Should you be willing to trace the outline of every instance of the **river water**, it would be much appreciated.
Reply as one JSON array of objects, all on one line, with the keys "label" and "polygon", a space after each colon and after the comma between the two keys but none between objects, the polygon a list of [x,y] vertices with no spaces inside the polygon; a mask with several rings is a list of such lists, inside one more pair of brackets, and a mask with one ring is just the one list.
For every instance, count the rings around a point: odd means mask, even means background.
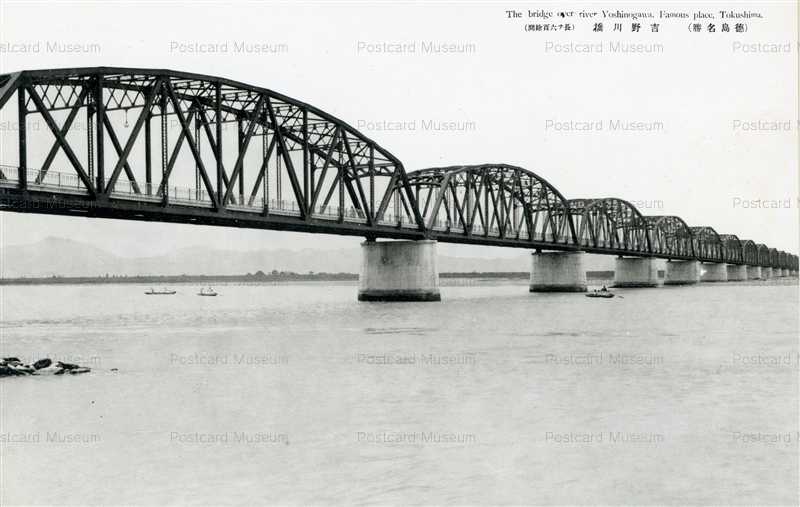
[{"label": "river water", "polygon": [[358,303],[355,284],[220,285],[217,298],[196,297],[198,286],[176,286],[175,296],[146,296],[138,285],[0,286],[2,318],[0,353],[30,361],[46,356],[93,367],[88,375],[0,378],[0,504],[680,504],[796,504],[798,500],[798,298],[797,280],[617,291],[624,297],[601,301],[576,294],[530,294],[523,282],[451,284],[442,288],[442,303]]}]

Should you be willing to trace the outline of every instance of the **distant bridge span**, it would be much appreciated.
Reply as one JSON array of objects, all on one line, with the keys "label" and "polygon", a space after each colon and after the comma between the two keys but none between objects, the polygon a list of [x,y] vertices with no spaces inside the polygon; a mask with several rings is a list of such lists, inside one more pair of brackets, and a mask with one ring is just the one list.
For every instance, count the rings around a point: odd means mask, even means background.
[{"label": "distant bridge span", "polygon": [[534,249],[744,265],[798,271],[798,257],[705,226],[691,227],[677,216],[645,216],[629,202],[618,198],[566,199],[552,184],[530,170],[505,164],[484,164],[425,169],[407,173],[399,159],[343,121],[315,107],[270,90],[222,78],[168,70],[100,67],[25,71],[0,75],[0,115],[18,128],[3,140],[0,170],[0,210],[7,211],[239,227],[410,240],[425,240]]}]

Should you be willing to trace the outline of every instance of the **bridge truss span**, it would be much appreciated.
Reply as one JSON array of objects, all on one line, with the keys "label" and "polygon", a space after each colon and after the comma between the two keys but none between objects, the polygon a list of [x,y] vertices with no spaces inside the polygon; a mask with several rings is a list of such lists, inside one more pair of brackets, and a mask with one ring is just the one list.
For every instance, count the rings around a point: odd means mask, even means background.
[{"label": "bridge truss span", "polygon": [[745,264],[753,266],[759,265],[758,248],[755,242],[751,240],[741,240],[742,255],[742,259]]},{"label": "bridge truss span", "polygon": [[696,257],[692,230],[680,217],[674,216],[648,216],[647,219],[649,232],[653,247],[653,252],[658,255],[665,256],[671,259],[692,259]]},{"label": "bridge truss span", "polygon": [[445,241],[496,244],[511,246],[565,249],[574,249],[577,243],[567,201],[557,189],[544,179],[527,169],[505,164],[483,164],[424,169],[409,173],[409,181],[430,236]]},{"label": "bridge truss span", "polygon": [[798,257],[706,227],[690,227],[678,216],[645,216],[627,200],[612,197],[568,200],[553,184],[526,168],[502,163],[447,166],[408,172],[396,156],[343,121],[315,107],[272,90],[224,78],[160,69],[96,67],[22,71],[0,75],[0,121],[17,127],[0,131],[0,211],[6,211],[295,231],[405,240],[425,240],[559,251],[753,265],[797,271]]},{"label": "bridge truss span", "polygon": [[780,252],[774,248],[769,248],[769,266],[775,268],[781,268],[780,259]]},{"label": "bridge truss span", "polygon": [[764,267],[771,267],[770,253],[770,249],[764,244],[756,244],[757,258],[757,265]]},{"label": "bridge truss span", "polygon": [[724,262],[732,264],[742,264],[745,262],[744,253],[744,244],[736,235],[728,234],[722,234],[718,236],[723,246],[723,258]]},{"label": "bridge truss span", "polygon": [[694,251],[698,260],[706,262],[720,263],[724,261],[724,245],[720,236],[713,228],[706,226],[690,227],[692,234]]},{"label": "bridge truss span", "polygon": [[[145,213],[174,211],[170,204],[202,210],[234,219],[236,214],[248,213],[268,222],[277,215],[282,227],[305,229],[313,222],[326,229],[352,229],[352,224],[380,228],[390,224],[421,234],[423,226],[401,162],[396,157],[342,121],[314,107],[270,90],[216,77],[164,70],[96,68],[29,71],[3,76],[0,101],[4,114],[12,107],[20,128],[15,169],[3,171],[0,178],[32,193],[67,187],[73,195],[93,201],[125,201],[124,206],[133,202]],[[33,145],[52,146],[36,161]],[[390,196],[398,202],[390,215]],[[82,212],[101,213],[97,206]]]},{"label": "bridge truss span", "polygon": [[648,224],[646,219],[635,206],[627,201],[616,198],[600,198],[596,199],[569,199],[569,207],[580,245],[589,250],[606,250],[610,252],[616,251],[630,255],[641,254],[651,254],[653,250],[648,232]]}]

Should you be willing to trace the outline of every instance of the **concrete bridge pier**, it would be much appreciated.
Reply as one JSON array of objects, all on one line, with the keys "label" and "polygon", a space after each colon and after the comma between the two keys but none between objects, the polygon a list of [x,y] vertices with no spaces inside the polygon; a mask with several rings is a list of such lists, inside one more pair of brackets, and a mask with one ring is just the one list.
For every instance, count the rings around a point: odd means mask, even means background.
[{"label": "concrete bridge pier", "polygon": [[625,288],[644,287],[658,287],[658,271],[655,259],[650,258],[632,257],[617,257],[615,266],[614,283],[613,287]]},{"label": "concrete bridge pier", "polygon": [[440,297],[437,258],[437,242],[432,240],[408,241],[372,241],[368,240],[362,243],[362,259],[358,295],[358,301],[441,301]]},{"label": "concrete bridge pier", "polygon": [[743,265],[727,264],[727,273],[728,281],[742,281],[747,280],[747,266]]},{"label": "concrete bridge pier", "polygon": [[783,271],[782,269],[776,268],[772,268],[772,271],[773,277],[778,278],[780,278],[784,276]]},{"label": "concrete bridge pier", "polygon": [[587,292],[587,286],[586,271],[584,265],[584,252],[543,252],[537,251],[532,254],[532,259],[529,288],[530,292]]},{"label": "concrete bridge pier", "polygon": [[723,263],[702,263],[700,268],[704,271],[701,274],[701,282],[724,282],[728,281],[727,264]]},{"label": "concrete bridge pier", "polygon": [[763,267],[762,265],[761,270],[761,279],[766,280],[773,278],[772,269],[771,267]]},{"label": "concrete bridge pier", "polygon": [[670,260],[666,263],[665,278],[664,285],[689,285],[698,283],[700,278],[699,265],[699,261],[689,260]]},{"label": "concrete bridge pier", "polygon": [[761,279],[761,267],[757,266],[747,265],[747,280],[757,280]]}]

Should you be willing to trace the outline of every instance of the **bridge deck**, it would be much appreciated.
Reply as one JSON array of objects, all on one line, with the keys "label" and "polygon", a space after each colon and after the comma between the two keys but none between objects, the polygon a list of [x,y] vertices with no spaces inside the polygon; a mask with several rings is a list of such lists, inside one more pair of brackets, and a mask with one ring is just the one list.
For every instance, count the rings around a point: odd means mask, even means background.
[{"label": "bridge deck", "polygon": [[[584,251],[596,254],[650,256],[644,253],[628,251],[610,246],[593,246],[587,241],[580,245],[569,244],[569,237],[538,236],[530,239],[524,230],[513,236],[505,237],[496,225],[488,230],[477,227],[467,235],[462,227],[447,226],[445,221],[434,221],[431,228],[423,231],[416,224],[387,213],[380,222],[367,226],[366,219],[354,208],[338,210],[331,206],[319,209],[304,219],[292,201],[256,200],[249,202],[241,196],[235,196],[236,204],[229,204],[223,209],[214,209],[211,201],[202,189],[183,187],[171,187],[165,195],[155,195],[152,188],[142,188],[137,194],[130,185],[123,186],[124,191],[116,190],[103,199],[91,196],[75,175],[50,170],[43,178],[40,171],[27,170],[27,190],[20,190],[17,166],[0,166],[4,177],[0,179],[0,211],[4,211],[161,222],[302,232],[417,240],[428,238],[443,242],[532,249],[571,251]],[[688,255],[669,258],[692,259]]]}]

